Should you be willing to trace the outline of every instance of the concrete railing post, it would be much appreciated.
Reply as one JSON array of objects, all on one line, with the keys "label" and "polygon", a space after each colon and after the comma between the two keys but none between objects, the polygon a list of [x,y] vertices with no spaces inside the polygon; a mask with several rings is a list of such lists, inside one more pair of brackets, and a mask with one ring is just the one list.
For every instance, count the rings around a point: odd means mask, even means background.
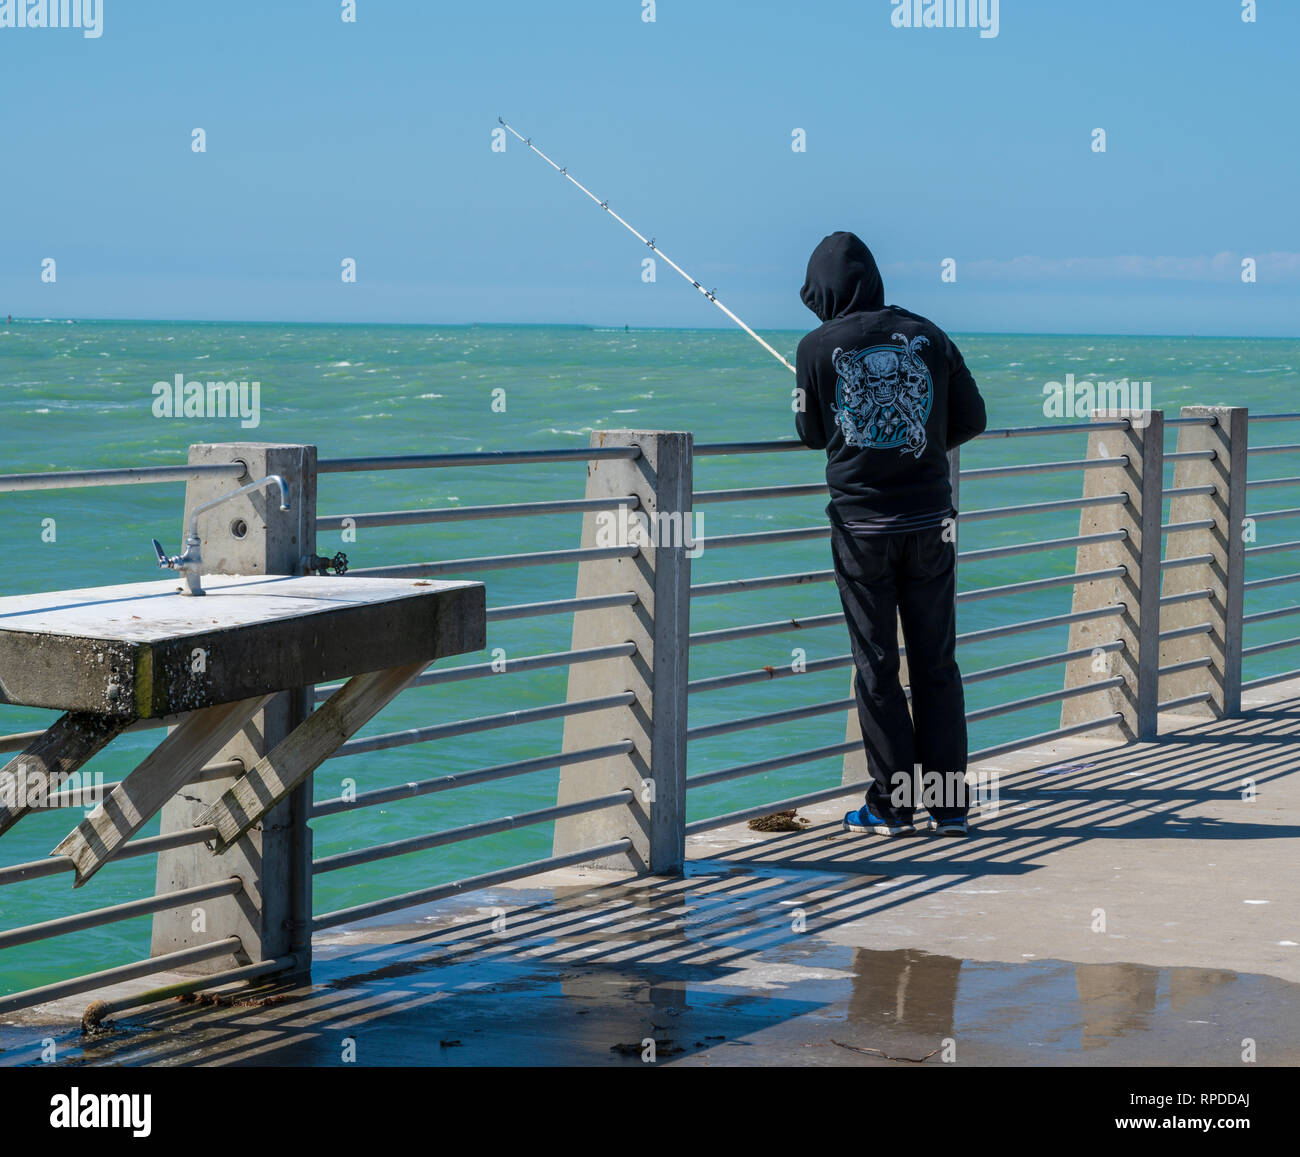
[{"label": "concrete railing post", "polygon": [[[1125,683],[1062,701],[1061,724],[1062,728],[1114,713],[1122,715],[1119,725],[1097,730],[1094,734],[1126,739],[1154,740],[1157,730],[1164,414],[1156,410],[1136,414],[1130,430],[1097,430],[1089,434],[1088,459],[1127,457],[1128,463],[1084,471],[1083,498],[1126,493],[1126,503],[1082,508],[1079,530],[1080,536],[1124,531],[1124,538],[1077,547],[1076,570],[1080,573],[1125,567],[1123,576],[1088,581],[1074,586],[1073,614],[1121,604],[1126,608],[1122,615],[1071,623],[1068,650],[1093,648],[1119,640],[1124,648],[1113,652],[1096,652],[1066,665],[1065,684],[1067,690],[1119,675]],[[1093,421],[1110,422],[1127,414],[1096,414]]]},{"label": "concrete railing post", "polygon": [[1171,497],[1170,524],[1210,521],[1210,527],[1169,535],[1166,561],[1208,555],[1209,562],[1165,569],[1162,594],[1169,596],[1209,589],[1212,598],[1172,604],[1164,609],[1164,630],[1169,632],[1209,623],[1211,630],[1161,642],[1159,664],[1163,667],[1209,659],[1209,665],[1165,675],[1161,699],[1180,699],[1208,691],[1212,698],[1175,709],[1198,715],[1234,715],[1240,713],[1245,545],[1243,535],[1246,506],[1248,415],[1245,407],[1186,406],[1181,409],[1182,417],[1215,417],[1215,425],[1180,425],[1177,444],[1178,453],[1213,451],[1214,458],[1179,459],[1175,464],[1173,488],[1214,486],[1214,493]]},{"label": "concrete railing post", "polygon": [[[844,755],[841,781],[843,785],[865,782],[868,772],[860,722],[855,705],[851,706],[847,714],[845,743],[856,742],[859,746]],[[960,446],[949,451],[948,456],[953,508],[960,510]],[[904,653],[900,659],[900,684],[906,688],[910,684],[907,659]],[[849,695],[855,696],[856,668],[850,670]],[[900,650],[905,646],[900,623],[898,637]],[[955,541],[960,553],[960,533]]]},{"label": "concrete railing post", "polygon": [[558,803],[567,804],[628,787],[634,794],[629,806],[555,821],[554,852],[558,855],[628,836],[634,845],[629,853],[595,861],[597,866],[662,874],[679,874],[684,864],[687,701],[689,661],[690,560],[692,552],[692,435],[678,432],[600,431],[592,434],[592,447],[637,446],[638,458],[593,461],[588,464],[587,498],[638,497],[637,509],[596,511],[584,514],[581,544],[585,548],[637,544],[637,556],[581,562],[577,582],[578,598],[634,591],[636,604],[575,613],[571,647],[582,649],[634,641],[637,650],[631,656],[571,665],[567,686],[570,702],[630,690],[636,697],[629,705],[569,717],[564,724],[564,752],[631,740],[632,753],[564,767],[559,778]]},{"label": "concrete railing post", "polygon": [[[240,893],[206,902],[199,911],[187,907],[154,915],[151,954],[156,955],[237,935],[242,939],[244,963],[296,953],[300,973],[310,966],[311,834],[307,821],[312,782],[310,778],[219,858],[201,844],[159,853],[157,875],[158,893],[239,876],[245,885]],[[299,574],[303,556],[315,552],[317,450],[314,446],[249,443],[193,444],[189,463],[244,462],[248,473],[240,479],[197,479],[187,484],[185,526],[192,507],[268,474],[281,474],[289,486],[291,511],[281,513],[275,488],[238,497],[199,517],[203,574]],[[250,769],[312,711],[312,687],[280,693],[212,761],[238,760]],[[191,783],[162,809],[162,834],[189,830],[196,817],[238,781],[238,774]],[[226,958],[195,965],[186,971],[205,973],[231,967]]]}]

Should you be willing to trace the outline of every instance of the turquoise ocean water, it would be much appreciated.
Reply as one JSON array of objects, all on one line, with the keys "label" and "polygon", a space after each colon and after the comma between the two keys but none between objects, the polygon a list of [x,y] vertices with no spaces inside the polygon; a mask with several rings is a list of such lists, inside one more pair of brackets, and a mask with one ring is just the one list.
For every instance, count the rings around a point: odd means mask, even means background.
[{"label": "turquoise ocean water", "polygon": [[[698,442],[792,438],[791,377],[742,334],[725,331],[614,331],[567,327],[362,327],[244,324],[27,322],[0,328],[0,473],[182,463],[192,442],[248,440],[315,442],[323,457],[584,446],[593,427],[690,430]],[[1174,417],[1183,404],[1245,404],[1258,414],[1300,410],[1300,341],[1286,340],[956,335],[988,403],[991,427],[1043,425],[1042,387],[1064,379],[1151,381],[1153,405]],[[0,494],[0,594],[156,579],[150,537],[178,549],[183,486],[176,484]],[[321,475],[318,510],[323,514],[579,497],[586,469],[579,463]],[[558,772],[545,772],[313,821],[317,856],[545,806],[554,801]],[[336,531],[319,536],[320,553],[344,549],[355,567],[578,546],[580,515],[362,530],[346,545]],[[549,753],[559,749],[563,722],[553,721],[331,761],[316,774],[316,798],[337,796],[346,777],[362,790]],[[317,877],[314,909],[322,912],[548,855],[550,824]],[[370,734],[563,701],[566,674],[560,669],[408,691],[361,733]],[[125,962],[148,953],[149,917],[0,953],[0,993]],[[142,857],[117,864],[77,894],[66,876],[0,888],[0,929],[151,894],[155,861]],[[691,697],[692,726],[847,696],[848,672],[836,670]],[[691,743],[690,774],[843,740],[844,716],[838,714]],[[793,646],[814,660],[848,652],[846,632],[837,626],[697,648],[691,659],[692,679],[790,662]],[[188,379],[260,381],[261,422],[154,417],[152,385],[181,373]],[[693,599],[693,631],[837,611],[833,584]],[[837,783],[841,761],[826,760],[691,793],[690,819]],[[827,542],[706,550],[694,564],[694,583],[830,567]],[[697,490],[817,481],[823,472],[820,452],[697,459]],[[704,536],[818,525],[826,500],[815,498],[705,506]],[[465,574],[487,583],[489,607],[573,596],[576,567],[555,566]],[[1084,456],[1086,436],[1076,433],[1029,439],[981,439],[963,451],[966,468]],[[1056,473],[966,485],[964,510],[1076,497],[1082,477]],[[964,604],[958,612],[961,632],[1069,611],[1069,586],[1030,595]],[[961,550],[1078,533],[1077,511],[970,524],[962,529]],[[969,590],[1070,571],[1072,549],[963,567],[958,586]],[[79,811],[30,816],[2,839],[0,866],[43,856],[77,822]],[[514,657],[569,647],[570,619],[548,618],[499,624],[488,639]],[[967,672],[1066,647],[1063,628],[961,648],[958,657]],[[1056,727],[1058,706],[990,718],[971,727],[971,750]],[[1059,668],[968,687],[968,710],[1059,688]],[[155,732],[122,737],[90,767],[111,782],[127,772],[159,738]],[[45,726],[53,712],[0,708],[0,732]],[[1248,579],[1297,571],[1295,554],[1284,552],[1250,561]],[[1300,443],[1300,422],[1253,427],[1256,444]],[[1297,666],[1295,650],[1248,661],[1246,679]],[[1247,613],[1294,603],[1294,586],[1248,594]],[[1260,523],[1259,543],[1300,540],[1300,519]],[[1296,488],[1254,492],[1252,512],[1300,504]],[[1293,455],[1255,458],[1251,477],[1296,475]],[[1246,645],[1296,634],[1294,618],[1250,628]],[[766,335],[791,357],[800,333]],[[444,660],[444,666],[486,660],[487,653]],[[496,389],[505,390],[505,412],[492,408]]]}]

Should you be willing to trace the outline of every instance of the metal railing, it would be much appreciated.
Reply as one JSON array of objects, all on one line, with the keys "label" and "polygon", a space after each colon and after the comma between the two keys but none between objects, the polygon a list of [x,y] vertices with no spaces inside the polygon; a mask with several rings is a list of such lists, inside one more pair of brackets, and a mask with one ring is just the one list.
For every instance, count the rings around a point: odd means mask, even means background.
[{"label": "metal railing", "polygon": [[[690,553],[688,543],[591,545],[586,535],[579,547],[356,567],[350,574],[390,577],[464,576],[529,567],[579,566],[576,596],[488,607],[488,630],[521,619],[565,618],[573,627],[572,647],[486,662],[430,667],[404,691],[564,669],[571,683],[566,701],[363,736],[342,745],[335,757],[374,753],[544,721],[564,721],[563,749],[312,802],[301,823],[543,771],[559,772],[562,796],[552,805],[320,856],[304,864],[307,879],[527,827],[556,824],[556,848],[551,856],[310,916],[310,929],[318,931],[562,868],[592,862],[670,870],[672,855],[645,843],[638,823],[642,782],[659,789],[651,827],[667,824],[677,840],[772,812],[855,794],[867,784],[851,694],[690,726],[686,705],[693,697],[821,672],[852,672],[852,655],[834,654],[795,665],[768,664],[654,686],[654,711],[676,710],[680,761],[638,717],[648,700],[628,672],[651,665],[656,644],[691,655],[698,647],[837,628],[844,619],[833,603],[822,613],[689,632],[687,615],[661,624],[673,590],[683,606],[708,598],[833,583],[833,571],[813,568],[691,582],[689,566],[670,572],[664,561]],[[963,469],[953,454],[954,489],[1039,476],[1083,479],[1085,494],[966,510],[959,522],[976,525],[1054,514],[1080,516],[1079,533],[957,551],[959,574],[1017,556],[1074,551],[1075,566],[1047,576],[967,586],[956,595],[961,608],[1055,591],[1072,591],[1072,609],[962,631],[956,642],[963,649],[1002,639],[1069,630],[1071,644],[965,672],[968,686],[1058,669],[1065,684],[969,710],[968,723],[1061,704],[1061,725],[971,751],[971,763],[1057,740],[1107,730],[1135,737],[1144,712],[1240,705],[1231,695],[1300,676],[1299,669],[1241,681],[1241,661],[1300,645],[1300,636],[1243,645],[1242,631],[1300,613],[1300,605],[1233,612],[1232,599],[1300,582],[1300,572],[1234,580],[1234,571],[1265,555],[1300,554],[1300,541],[1243,542],[1228,529],[1229,496],[1300,485],[1300,477],[1245,478],[1247,457],[1266,459],[1300,449],[1288,443],[1246,448],[1243,415],[1228,478],[1222,476],[1223,452],[1195,441],[1226,436],[1219,416],[1190,414],[1163,422],[1178,431],[1180,448],[1165,454],[1162,435],[1143,437],[1127,419],[989,430],[977,442],[1084,434],[1091,440],[1087,457]],[[648,433],[637,444],[530,451],[337,458],[317,462],[317,474],[599,461],[627,470],[612,490],[571,498],[482,505],[315,515],[318,531],[581,514],[585,521],[619,508],[648,517],[666,507],[644,480],[672,470],[640,470],[647,457],[667,451]],[[230,959],[222,971],[108,1005],[116,1009],[172,993],[303,968],[310,952],[278,953],[235,936],[215,935],[210,941],[0,998],[3,1013],[154,974]],[[0,932],[0,951],[242,892],[240,877],[221,874],[215,855],[211,881]],[[686,795],[711,786],[829,760],[843,761],[841,782],[686,822]],[[844,739],[686,774],[689,744],[827,717],[842,721]],[[816,497],[826,493],[824,482],[694,490],[692,461],[804,452],[799,442],[783,441],[701,444],[688,454],[679,509]],[[244,478],[249,467],[234,456],[230,463],[0,476],[0,491]],[[705,552],[825,539],[829,529],[824,525],[711,535]],[[129,840],[114,859],[167,854],[206,843],[216,829],[192,828]],[[0,867],[0,889],[71,872],[72,860],[58,855]],[[1132,476],[1146,467],[1145,496],[1191,508],[1192,514],[1139,513]],[[216,780],[242,773],[242,762],[218,758],[201,775]],[[1250,514],[1250,526],[1300,516],[1300,506]],[[0,735],[0,751],[22,751],[40,732]],[[1153,613],[1134,626],[1138,586],[1154,592]],[[1126,453],[1098,453],[1101,433],[1123,435]],[[1073,682],[1070,676],[1100,656],[1115,667]],[[641,569],[669,575],[648,599]],[[1225,657],[1209,647],[1218,635],[1238,642]],[[1287,414],[1254,416],[1255,423],[1300,420]],[[574,798],[578,788],[604,777],[605,787]],[[325,701],[340,685],[316,687],[314,701]],[[1165,462],[1175,466],[1174,485],[1163,484]],[[134,730],[163,726],[176,720],[150,720]],[[583,693],[582,674],[601,694]],[[1205,578],[1226,571],[1226,585]]]},{"label": "metal railing", "polygon": [[[1254,603],[1253,593],[1280,587],[1293,588],[1300,580],[1299,572],[1250,579],[1251,563],[1269,554],[1300,552],[1300,543],[1290,541],[1259,543],[1255,531],[1259,524],[1290,518],[1300,518],[1300,505],[1260,511],[1247,510],[1246,517],[1252,544],[1244,546],[1245,574],[1243,588],[1247,603]],[[1300,632],[1282,639],[1246,645],[1242,636],[1241,661],[1300,647]],[[1293,593],[1291,606],[1242,614],[1243,629],[1300,613],[1300,597]],[[1300,492],[1300,476],[1273,476],[1261,478],[1250,478],[1246,483],[1247,492],[1285,488]],[[1253,691],[1300,677],[1300,668],[1293,668],[1242,681],[1242,691]],[[1300,444],[1284,442],[1248,447],[1248,457],[1259,458],[1279,454],[1293,455],[1300,451]],[[1300,413],[1250,415],[1251,423],[1300,422]]]}]

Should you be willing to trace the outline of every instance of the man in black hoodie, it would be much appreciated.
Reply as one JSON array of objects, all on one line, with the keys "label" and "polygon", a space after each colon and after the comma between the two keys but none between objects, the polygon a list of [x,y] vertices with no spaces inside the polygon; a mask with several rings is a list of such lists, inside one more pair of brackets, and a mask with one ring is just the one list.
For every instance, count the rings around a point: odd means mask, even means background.
[{"label": "man in black hoodie", "polygon": [[[947,452],[985,431],[985,405],[958,349],[941,329],[922,317],[884,303],[882,278],[869,248],[853,233],[835,232],[821,241],[810,259],[801,298],[823,324],[800,341],[797,356],[797,435],[806,446],[826,450],[832,554],[857,672],[855,694],[871,780],[864,807],[845,816],[844,829],[894,836],[914,833],[914,806],[925,801],[933,832],[961,836],[967,833],[965,704],[960,674],[955,658],[955,511]],[[901,619],[910,677],[911,715],[899,679],[898,623]],[[921,794],[914,773],[919,766]]]}]

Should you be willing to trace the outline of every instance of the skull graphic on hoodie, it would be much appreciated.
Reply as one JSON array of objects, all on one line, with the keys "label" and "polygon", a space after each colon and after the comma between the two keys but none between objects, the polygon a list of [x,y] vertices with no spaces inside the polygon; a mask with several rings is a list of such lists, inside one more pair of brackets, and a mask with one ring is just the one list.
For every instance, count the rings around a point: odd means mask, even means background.
[{"label": "skull graphic on hoodie", "polygon": [[831,360],[837,374],[835,416],[846,442],[851,446],[875,449],[899,448],[919,459],[927,444],[925,425],[933,403],[933,387],[928,367],[918,353],[929,341],[924,335],[910,338],[896,332],[891,338],[900,346],[875,346],[861,350],[834,349]]}]

